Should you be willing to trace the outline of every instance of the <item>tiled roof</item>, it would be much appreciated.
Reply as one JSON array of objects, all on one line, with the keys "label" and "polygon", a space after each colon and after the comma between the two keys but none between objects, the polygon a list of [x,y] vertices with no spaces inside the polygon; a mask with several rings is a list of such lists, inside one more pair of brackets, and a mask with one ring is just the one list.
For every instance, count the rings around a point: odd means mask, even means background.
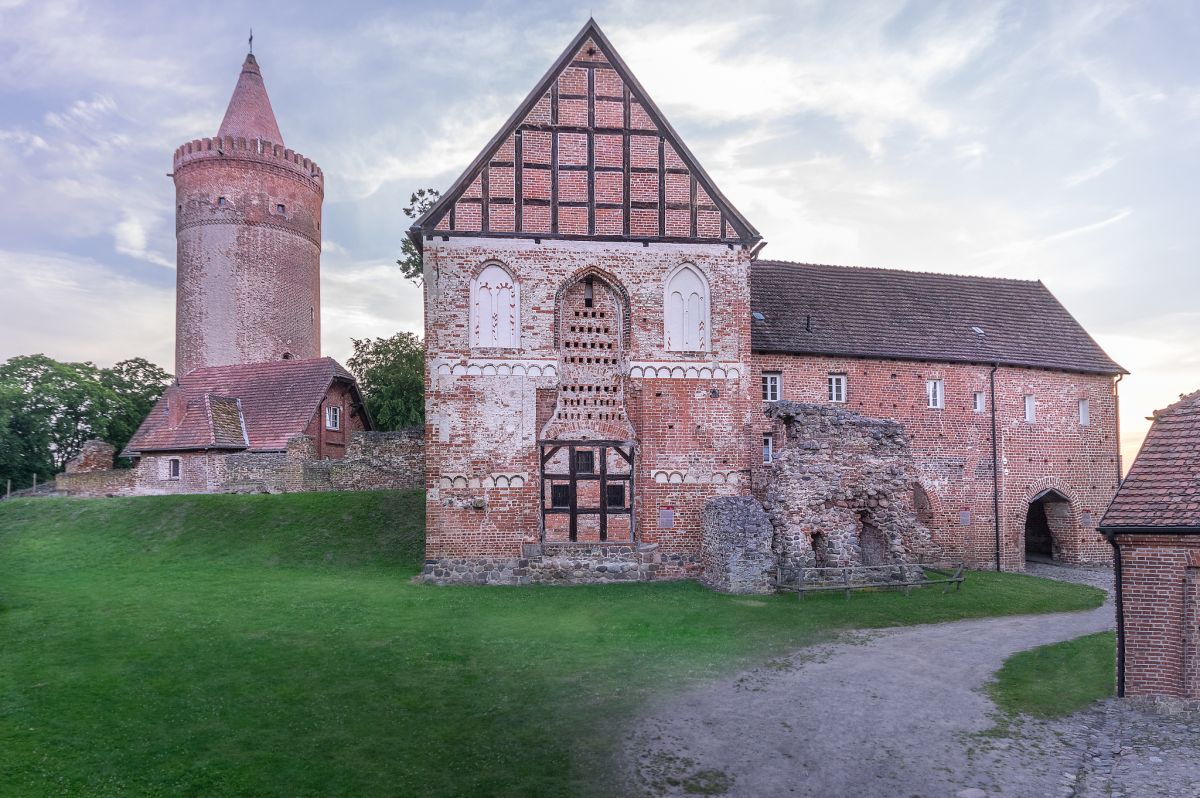
[{"label": "tiled roof", "polygon": [[1102,520],[1101,527],[1194,527],[1200,530],[1200,390],[1154,414],[1154,421],[1137,457]]},{"label": "tiled roof", "polygon": [[[253,364],[220,366],[197,369],[182,377],[156,404],[124,450],[126,456],[149,451],[171,451],[197,449],[245,449],[270,451],[286,449],[288,439],[304,432],[334,379],[354,382],[353,376],[330,357],[305,360],[284,360]],[[171,426],[169,404],[173,396],[186,403],[186,412],[178,426]]]},{"label": "tiled roof", "polygon": [[1109,374],[1126,373],[1110,358],[1040,281],[1034,281],[758,260],[751,267],[753,351],[954,362],[976,362]]},{"label": "tiled roof", "polygon": [[220,127],[218,136],[244,137],[247,141],[259,138],[281,145],[283,141],[265,86],[260,69],[254,56],[250,53],[246,58]]}]

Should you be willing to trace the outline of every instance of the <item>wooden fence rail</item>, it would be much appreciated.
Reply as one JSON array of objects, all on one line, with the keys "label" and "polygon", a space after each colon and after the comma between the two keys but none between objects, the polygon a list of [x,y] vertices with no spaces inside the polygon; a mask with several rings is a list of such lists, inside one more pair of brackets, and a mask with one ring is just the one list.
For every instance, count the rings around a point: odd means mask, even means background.
[{"label": "wooden fence rail", "polygon": [[[776,567],[776,590],[796,592],[801,601],[806,593],[833,591],[843,591],[846,599],[850,598],[851,591],[873,589],[902,589],[907,596],[912,588],[943,584],[943,595],[951,590],[960,591],[965,578],[965,564],[947,567],[914,564],[910,566],[887,565],[876,566],[800,568],[798,576],[794,581],[785,581],[781,565]],[[898,570],[902,573],[920,568],[921,579],[906,579],[852,580],[852,574],[864,572],[882,572],[881,576]],[[830,575],[833,579],[806,580],[805,575],[811,572]]]}]

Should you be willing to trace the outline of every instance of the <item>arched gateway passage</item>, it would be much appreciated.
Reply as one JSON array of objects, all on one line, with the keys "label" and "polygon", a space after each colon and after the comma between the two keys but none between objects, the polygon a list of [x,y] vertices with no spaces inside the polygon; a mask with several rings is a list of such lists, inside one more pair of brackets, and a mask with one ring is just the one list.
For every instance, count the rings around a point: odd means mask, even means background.
[{"label": "arched gateway passage", "polygon": [[1060,492],[1052,489],[1042,492],[1029,501],[1024,529],[1025,547],[1025,556],[1028,561],[1050,562],[1060,559],[1061,545],[1072,517],[1070,500]]}]

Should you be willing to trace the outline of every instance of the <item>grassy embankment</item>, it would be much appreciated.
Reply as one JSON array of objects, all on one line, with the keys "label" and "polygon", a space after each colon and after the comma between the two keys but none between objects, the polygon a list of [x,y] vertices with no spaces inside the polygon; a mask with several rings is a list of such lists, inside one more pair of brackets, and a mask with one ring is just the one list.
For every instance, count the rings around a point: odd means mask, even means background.
[{"label": "grassy embankment", "polygon": [[424,504],[418,492],[271,496],[209,496],[95,500],[22,500],[0,503],[0,795],[60,795],[558,795],[611,791],[610,755],[620,743],[620,726],[649,695],[826,638],[842,629],[1095,607],[1103,600],[1099,590],[1006,574],[972,573],[960,594],[925,588],[906,597],[898,593],[814,596],[800,603],[790,596],[743,598],[713,594],[693,583],[641,584],[563,588],[436,588],[409,582],[420,566]]}]

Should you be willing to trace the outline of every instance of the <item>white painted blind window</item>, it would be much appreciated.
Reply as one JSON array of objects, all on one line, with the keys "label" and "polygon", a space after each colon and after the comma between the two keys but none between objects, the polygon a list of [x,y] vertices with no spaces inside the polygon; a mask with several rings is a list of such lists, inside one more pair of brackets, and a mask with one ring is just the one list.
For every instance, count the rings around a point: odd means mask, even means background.
[{"label": "white painted blind window", "polygon": [[472,284],[471,309],[471,346],[484,348],[519,348],[520,320],[519,285],[504,268],[496,264],[491,264],[484,268]]},{"label": "white painted blind window", "polygon": [[944,408],[944,380],[938,379],[926,380],[927,396],[927,407],[931,409],[940,409]]},{"label": "white painted blind window", "polygon": [[984,412],[986,408],[986,402],[985,393],[981,391],[977,391],[973,393],[973,410],[976,412]]},{"label": "white painted blind window", "polygon": [[762,398],[764,402],[769,402],[778,401],[781,397],[781,374],[777,373],[763,373],[761,382],[762,390]]},{"label": "white painted blind window", "polygon": [[1024,395],[1024,409],[1025,421],[1028,423],[1034,423],[1036,420],[1036,406],[1035,397],[1032,395]]},{"label": "white painted blind window", "polygon": [[1081,426],[1090,426],[1090,413],[1089,400],[1085,398],[1079,400],[1078,404],[1079,416],[1079,422]]},{"label": "white painted blind window", "polygon": [[842,374],[832,374],[828,376],[827,384],[828,386],[828,401],[836,403],[843,403],[847,401],[847,376]]},{"label": "white painted blind window", "polygon": [[664,325],[665,349],[672,351],[707,351],[709,347],[709,300],[707,283],[698,271],[688,264],[677,269],[669,278],[664,293]]}]

